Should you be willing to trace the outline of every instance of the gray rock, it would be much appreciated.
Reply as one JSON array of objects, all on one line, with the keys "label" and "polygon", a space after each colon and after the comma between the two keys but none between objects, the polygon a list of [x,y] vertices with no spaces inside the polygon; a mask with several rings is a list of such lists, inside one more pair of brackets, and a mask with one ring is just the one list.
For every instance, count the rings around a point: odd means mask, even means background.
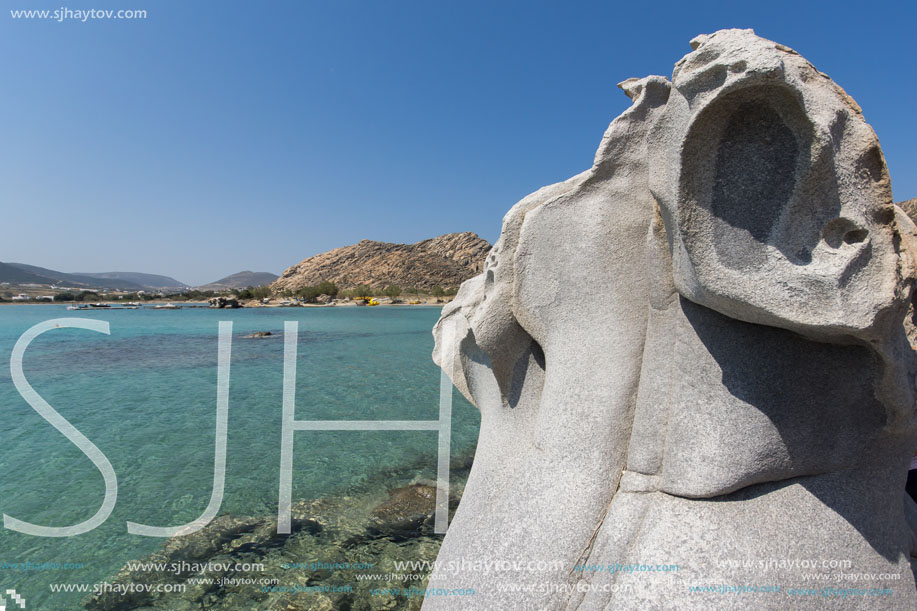
[{"label": "gray rock", "polygon": [[[424,609],[787,608],[915,608],[917,596],[909,562],[912,538],[901,500],[909,457],[916,446],[914,288],[917,227],[892,203],[889,177],[877,138],[851,97],[794,51],[743,30],[725,30],[691,40],[692,52],[676,64],[671,82],[657,75],[620,84],[634,104],[608,127],[590,170],[524,198],[510,210],[481,275],[464,283],[437,323],[434,359],[482,413],[478,451],[461,504],[448,531],[431,584],[475,589],[475,597],[428,597]],[[848,589],[889,588],[890,594],[866,596]],[[727,587],[771,588],[769,592],[726,593]],[[867,573],[898,576],[895,581],[863,581]],[[635,570],[594,570],[619,563]]]},{"label": "gray rock", "polygon": [[210,299],[209,302],[209,307],[214,308],[237,308],[241,307],[236,296],[218,296]]}]

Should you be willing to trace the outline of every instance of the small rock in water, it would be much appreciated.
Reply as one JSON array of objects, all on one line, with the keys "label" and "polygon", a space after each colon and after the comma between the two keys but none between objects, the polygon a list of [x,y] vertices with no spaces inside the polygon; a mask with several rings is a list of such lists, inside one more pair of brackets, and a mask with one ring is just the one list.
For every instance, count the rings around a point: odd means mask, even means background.
[{"label": "small rock in water", "polygon": [[272,336],[272,331],[259,331],[243,336],[243,338],[247,339],[262,338]]},{"label": "small rock in water", "polygon": [[408,486],[394,489],[389,492],[389,498],[374,508],[372,512],[374,523],[369,529],[377,534],[396,538],[403,537],[415,537],[431,525],[435,506],[436,488],[432,486],[423,484],[413,484]]}]

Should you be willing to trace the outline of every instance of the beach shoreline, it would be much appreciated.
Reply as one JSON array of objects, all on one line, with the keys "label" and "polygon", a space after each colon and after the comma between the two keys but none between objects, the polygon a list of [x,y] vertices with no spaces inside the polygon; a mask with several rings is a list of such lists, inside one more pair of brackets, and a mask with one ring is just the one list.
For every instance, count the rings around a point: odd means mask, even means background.
[{"label": "beach shoreline", "polygon": [[[422,303],[418,304],[404,303],[393,304],[389,303],[381,303],[376,306],[359,305],[355,302],[340,302],[329,304],[298,303],[290,305],[245,303],[236,308],[222,308],[212,307],[203,302],[193,301],[187,302],[172,300],[145,300],[138,309],[142,309],[146,306],[151,306],[172,304],[182,307],[192,307],[211,309],[248,309],[271,308],[317,308],[342,307],[444,307],[449,301],[444,300],[443,303]],[[0,306],[65,306],[74,305],[74,302],[22,301],[1,301]],[[92,303],[100,303],[112,306],[123,306],[123,302],[115,301],[101,301]],[[96,310],[107,310],[112,308],[86,308]],[[81,305],[89,305],[89,302],[76,302]]]}]

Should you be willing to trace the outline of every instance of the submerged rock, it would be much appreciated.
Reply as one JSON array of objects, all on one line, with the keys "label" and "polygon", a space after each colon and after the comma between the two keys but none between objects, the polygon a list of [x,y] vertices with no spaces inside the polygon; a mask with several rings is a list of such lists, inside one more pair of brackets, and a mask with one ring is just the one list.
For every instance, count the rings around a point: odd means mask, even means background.
[{"label": "submerged rock", "polygon": [[408,538],[432,533],[436,494],[436,487],[422,484],[412,484],[412,485],[395,489],[389,492],[389,498],[375,507],[372,512],[374,523],[370,528],[371,532],[378,535],[400,538]]},{"label": "submerged rock", "polygon": [[[378,592],[382,588],[425,588],[429,574],[421,568],[399,572],[395,561],[432,562],[439,549],[441,536],[432,534],[436,487],[420,483],[394,486],[381,493],[372,481],[356,494],[297,501],[291,507],[291,534],[278,536],[276,516],[248,517],[221,515],[205,528],[189,535],[167,539],[159,550],[108,579],[113,584],[170,584],[184,588],[182,592],[103,593],[86,598],[82,604],[88,611],[166,610],[171,611],[256,609],[294,611],[336,610],[367,611],[382,609],[419,610],[424,598]],[[456,508],[470,464],[470,456],[454,461],[450,507]],[[414,472],[414,468],[381,475],[404,482],[404,474]],[[165,570],[143,570],[139,565],[161,565]]]}]

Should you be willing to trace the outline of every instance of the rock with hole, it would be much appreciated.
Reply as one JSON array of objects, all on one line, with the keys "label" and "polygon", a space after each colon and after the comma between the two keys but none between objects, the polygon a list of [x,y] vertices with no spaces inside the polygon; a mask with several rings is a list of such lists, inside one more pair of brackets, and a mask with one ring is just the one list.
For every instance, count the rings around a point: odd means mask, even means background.
[{"label": "rock with hole", "polygon": [[[893,202],[888,172],[877,138],[856,102],[791,48],[758,37],[750,30],[725,30],[691,40],[692,51],[676,64],[671,80],[656,75],[620,83],[634,104],[608,126],[590,169],[561,183],[540,189],[511,208],[480,276],[465,282],[436,325],[434,359],[482,413],[478,452],[462,500],[443,544],[431,584],[475,589],[474,597],[428,597],[424,609],[590,609],[623,608],[679,609],[737,608],[747,603],[727,588],[755,587],[755,608],[914,608],[917,604],[903,489],[910,457],[917,446],[914,286],[917,228]],[[883,584],[843,581],[866,573],[894,576]]]}]

